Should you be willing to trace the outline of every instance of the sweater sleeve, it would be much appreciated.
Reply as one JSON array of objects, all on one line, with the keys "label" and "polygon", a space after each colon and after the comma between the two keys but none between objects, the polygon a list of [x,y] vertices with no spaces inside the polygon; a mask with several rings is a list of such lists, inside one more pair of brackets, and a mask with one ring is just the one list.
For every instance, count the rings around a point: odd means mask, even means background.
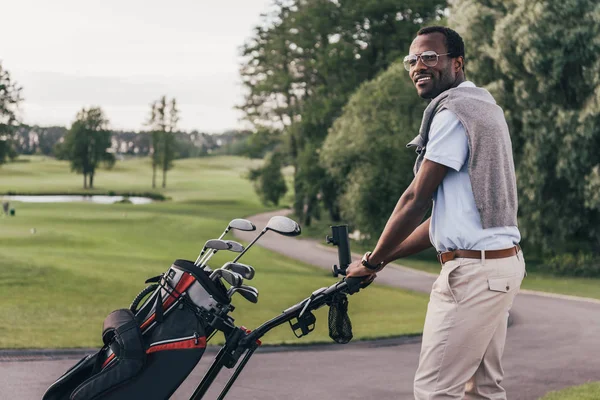
[{"label": "sweater sleeve", "polygon": [[437,113],[434,117],[432,121],[429,133],[429,139],[426,146],[426,152],[424,157],[429,160],[446,166],[455,170],[459,171],[468,159],[468,141],[464,127],[455,114],[446,109]]}]

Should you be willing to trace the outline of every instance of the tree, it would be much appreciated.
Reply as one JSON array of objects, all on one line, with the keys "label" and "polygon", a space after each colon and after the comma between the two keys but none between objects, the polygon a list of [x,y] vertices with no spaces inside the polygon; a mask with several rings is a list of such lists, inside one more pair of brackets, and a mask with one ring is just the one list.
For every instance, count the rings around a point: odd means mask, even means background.
[{"label": "tree", "polygon": [[107,152],[111,145],[111,133],[108,129],[108,121],[100,107],[91,107],[87,109],[85,108],[78,112],[76,119],[69,130],[61,147],[64,155],[71,163],[71,169],[76,172],[83,174],[83,189],[89,188],[93,190],[95,172],[98,165],[102,162],[106,164],[110,167],[114,165],[115,159],[112,153]]},{"label": "tree", "polygon": [[245,140],[245,146],[242,150],[242,154],[250,158],[255,158],[262,159],[276,148],[281,148],[281,137],[274,129],[260,128],[256,132],[248,134]]},{"label": "tree", "polygon": [[416,156],[413,151],[407,149],[406,144],[415,137],[418,132],[422,116],[426,103],[419,98],[409,77],[401,62],[393,65],[375,79],[365,83],[353,94],[340,117],[335,121],[321,151],[320,161],[326,170],[335,180],[341,192],[341,211],[345,221],[349,222],[367,236],[378,237],[400,196],[410,184],[413,178],[413,167]]},{"label": "tree", "polygon": [[156,168],[160,166],[162,173],[162,187],[166,188],[166,181],[167,171],[172,168],[176,150],[175,139],[176,126],[179,120],[179,112],[176,102],[174,98],[168,103],[166,96],[162,96],[161,99],[151,104],[151,115],[146,125],[150,127],[152,140],[152,144],[151,155],[153,172],[152,183],[152,187],[156,188]]},{"label": "tree", "polygon": [[173,160],[175,157],[175,133],[177,124],[179,120],[179,110],[178,110],[175,97],[171,100],[168,118],[168,130],[165,134],[164,141],[164,148],[162,154],[162,168],[163,174],[162,187],[166,188],[166,175],[168,170],[172,168],[173,164]]},{"label": "tree", "polygon": [[[333,122],[340,114],[349,97],[363,81],[370,80],[406,52],[416,32],[422,23],[440,18],[446,3],[440,0],[412,1],[398,2],[394,0],[292,0],[276,2],[276,13],[265,17],[264,26],[257,27],[253,36],[242,50],[246,59],[241,69],[242,78],[247,91],[246,100],[242,108],[248,120],[258,126],[277,127],[285,137],[291,162],[295,168],[295,210],[302,218],[304,224],[310,224],[311,212],[318,212],[318,197],[322,199],[332,218],[338,217],[335,181],[312,160],[319,156],[307,154],[319,150]],[[319,180],[303,183],[303,176]]]},{"label": "tree", "polygon": [[283,155],[279,152],[275,152],[266,157],[264,165],[262,167],[250,170],[249,179],[253,181],[262,202],[266,205],[272,204],[276,206],[278,205],[281,198],[287,191],[287,187],[281,169],[283,166]]},{"label": "tree", "polygon": [[7,158],[14,159],[17,154],[13,148],[12,138],[16,128],[18,127],[18,106],[23,101],[22,94],[22,87],[12,80],[9,72],[3,67],[0,61],[0,165],[6,162]]},{"label": "tree", "polygon": [[465,39],[468,77],[491,91],[505,111],[511,130],[516,163],[519,194],[519,225],[525,241],[548,254],[573,249],[599,249],[600,242],[600,209],[597,202],[598,172],[600,165],[600,22],[600,8],[595,0],[546,0],[542,2],[529,2],[525,0],[498,1],[458,0],[453,3],[450,22]]}]

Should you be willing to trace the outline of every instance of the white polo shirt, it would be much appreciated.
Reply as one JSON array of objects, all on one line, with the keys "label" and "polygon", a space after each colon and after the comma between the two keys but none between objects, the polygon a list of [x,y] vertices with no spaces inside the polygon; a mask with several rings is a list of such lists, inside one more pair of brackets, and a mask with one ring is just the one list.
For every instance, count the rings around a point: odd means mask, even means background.
[{"label": "white polo shirt", "polygon": [[[430,227],[430,239],[435,248],[439,251],[445,251],[457,249],[478,250],[495,250],[509,248],[519,243],[521,237],[517,226],[508,226],[483,229],[480,216],[476,206],[468,170],[469,147],[465,129],[454,113],[448,110],[443,110],[434,116],[429,133],[429,139],[426,146],[425,158],[448,167],[448,172],[432,197],[434,202]],[[458,86],[475,87],[471,81],[466,81]]]}]

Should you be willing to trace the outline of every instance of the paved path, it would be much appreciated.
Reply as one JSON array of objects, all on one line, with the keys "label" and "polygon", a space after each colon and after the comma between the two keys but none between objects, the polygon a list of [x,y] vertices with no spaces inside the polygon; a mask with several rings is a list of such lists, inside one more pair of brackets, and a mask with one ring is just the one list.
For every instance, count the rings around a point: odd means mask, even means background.
[{"label": "paved path", "polygon": [[[414,338],[399,344],[395,340],[389,341],[293,349],[283,352],[274,352],[264,349],[257,351],[230,392],[228,399],[344,400],[349,399],[412,400],[412,380],[417,364],[420,345],[419,338]],[[600,379],[600,301],[584,301],[522,293],[518,295],[512,312],[513,324],[508,332],[504,361],[506,374],[504,382],[510,400],[534,400],[549,391]],[[74,363],[72,356],[62,359],[47,361],[0,361],[0,399],[39,399],[47,386]],[[312,264],[328,268],[336,261],[336,253],[312,240],[300,240],[268,233],[259,242],[262,246]],[[379,274],[377,283],[428,292],[434,279],[432,275],[400,267],[392,267]],[[214,352],[209,352],[174,396],[178,400],[187,399],[212,360]],[[214,391],[206,395],[207,400],[216,398],[218,389],[226,380],[231,371],[225,370],[213,386]],[[272,214],[262,214],[252,219],[260,229]],[[247,240],[255,236],[244,234],[239,238]]]}]

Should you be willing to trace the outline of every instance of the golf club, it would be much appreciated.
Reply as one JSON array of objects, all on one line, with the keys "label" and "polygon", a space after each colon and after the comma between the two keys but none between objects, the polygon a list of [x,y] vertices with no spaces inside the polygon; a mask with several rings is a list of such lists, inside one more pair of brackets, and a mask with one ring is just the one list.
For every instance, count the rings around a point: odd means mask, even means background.
[{"label": "golf club", "polygon": [[[256,230],[255,225],[251,222],[245,219],[241,219],[237,218],[230,221],[228,225],[218,239],[222,239],[231,229],[235,229],[245,231],[252,231]],[[207,247],[205,246],[196,260],[195,265],[198,265],[198,262],[202,257],[207,249]]]},{"label": "golf club", "polygon": [[[230,246],[227,250],[235,252],[242,252],[244,249],[243,245],[235,241],[230,240],[226,240],[224,241],[230,245]],[[210,259],[219,249],[215,249],[211,252],[207,253],[205,257],[199,262],[200,268],[204,269],[207,265],[207,264]]]},{"label": "golf club", "polygon": [[219,278],[222,278],[233,287],[241,287],[243,280],[242,276],[235,272],[227,270],[221,269],[217,269],[210,274],[210,279],[214,281]]},{"label": "golf club", "polygon": [[256,226],[251,222],[245,219],[241,219],[237,218],[238,219],[233,219],[228,225],[219,238],[220,239],[222,239],[229,231],[229,230],[233,229],[245,231],[252,231],[256,230]]},{"label": "golf club", "polygon": [[255,275],[255,271],[253,267],[242,263],[227,262],[222,268],[225,269],[230,270],[239,274],[245,279],[249,280],[253,279],[254,275]]},{"label": "golf club", "polygon": [[228,249],[232,246],[226,241],[224,241],[220,239],[211,239],[206,242],[201,252],[195,262],[194,265],[199,265],[203,255],[208,249],[217,250],[223,250]]},{"label": "golf club", "polygon": [[253,241],[247,246],[245,250],[240,253],[232,262],[237,262],[254,243],[263,235],[269,230],[273,231],[282,235],[291,237],[299,235],[301,233],[301,229],[299,225],[294,221],[289,218],[282,216],[275,216],[270,219],[265,227]]},{"label": "golf club", "polygon": [[239,287],[245,288],[245,289],[253,291],[258,295],[258,293],[259,293],[257,288],[252,286],[246,285],[242,285]]},{"label": "golf club", "polygon": [[242,296],[247,300],[253,303],[257,303],[258,299],[258,292],[250,289],[251,288],[244,286],[240,286],[242,287],[233,287],[228,290],[227,294],[230,298],[232,297],[234,293],[238,293]]},{"label": "golf club", "polygon": [[244,246],[238,242],[231,240],[227,240],[225,241],[231,245],[231,246],[229,250],[235,252],[240,252],[244,251]]}]

